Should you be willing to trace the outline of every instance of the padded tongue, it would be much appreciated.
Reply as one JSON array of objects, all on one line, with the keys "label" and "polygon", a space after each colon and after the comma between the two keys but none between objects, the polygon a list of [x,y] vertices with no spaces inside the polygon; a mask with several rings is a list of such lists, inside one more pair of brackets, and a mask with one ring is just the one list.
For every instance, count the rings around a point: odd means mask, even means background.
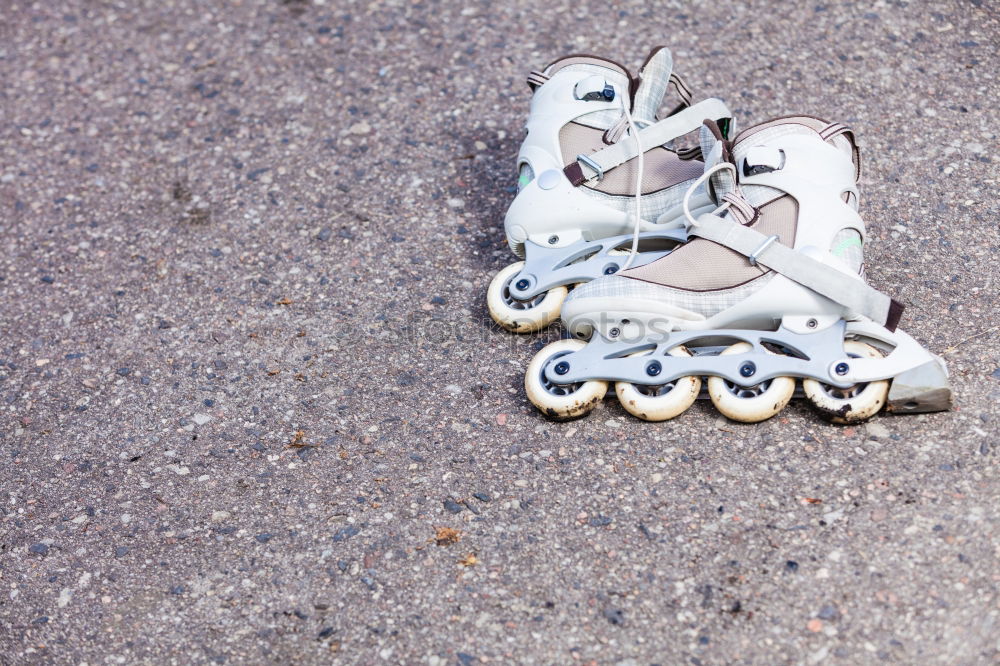
[{"label": "padded tongue", "polygon": [[652,124],[656,122],[656,113],[662,103],[668,87],[672,70],[672,55],[667,47],[658,47],[651,52],[639,74],[640,83],[636,91],[632,108],[632,116],[637,123]]}]

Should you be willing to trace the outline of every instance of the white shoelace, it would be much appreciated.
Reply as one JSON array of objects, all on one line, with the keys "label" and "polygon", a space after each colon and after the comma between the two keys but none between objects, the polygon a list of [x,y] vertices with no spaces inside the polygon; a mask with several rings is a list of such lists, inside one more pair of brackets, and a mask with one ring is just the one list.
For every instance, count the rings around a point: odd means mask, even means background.
[{"label": "white shoelace", "polygon": [[[737,173],[735,165],[727,161],[723,161],[706,170],[701,176],[697,178],[687,190],[683,199],[683,212],[690,226],[697,226],[698,222],[691,212],[690,207],[690,199],[693,192],[715,173],[719,171],[728,169],[733,172],[734,181],[737,177]],[[713,211],[712,215],[719,214],[730,207],[730,203],[724,201],[720,206]]]},{"label": "white shoelace", "polygon": [[637,126],[633,119],[623,96],[622,101],[622,107],[628,126],[636,145],[637,157],[636,187],[633,238],[630,254],[619,271],[621,272],[629,268],[638,252],[640,229],[642,223],[641,210],[641,204],[644,163],[644,154]]}]

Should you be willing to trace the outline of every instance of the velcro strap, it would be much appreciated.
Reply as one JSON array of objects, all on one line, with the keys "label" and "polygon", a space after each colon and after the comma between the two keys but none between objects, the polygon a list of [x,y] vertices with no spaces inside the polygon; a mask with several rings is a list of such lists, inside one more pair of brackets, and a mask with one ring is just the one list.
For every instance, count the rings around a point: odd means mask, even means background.
[{"label": "velcro strap", "polygon": [[[657,147],[700,128],[705,119],[717,120],[731,117],[731,113],[721,100],[710,98],[682,110],[639,131],[639,140],[646,150]],[[620,141],[608,147],[586,156],[605,173],[627,162],[637,156],[635,141],[624,136]],[[570,168],[576,165],[580,170],[585,182],[598,176],[598,172],[588,165],[578,161],[566,167],[567,177]]]},{"label": "velcro strap", "polygon": [[903,311],[901,304],[857,279],[807,255],[777,242],[754,229],[714,215],[706,214],[698,218],[695,225],[689,229],[689,234],[715,242],[748,257],[754,257],[756,262],[796,282],[843,306],[852,314],[860,314],[884,326],[891,331],[895,330]]}]

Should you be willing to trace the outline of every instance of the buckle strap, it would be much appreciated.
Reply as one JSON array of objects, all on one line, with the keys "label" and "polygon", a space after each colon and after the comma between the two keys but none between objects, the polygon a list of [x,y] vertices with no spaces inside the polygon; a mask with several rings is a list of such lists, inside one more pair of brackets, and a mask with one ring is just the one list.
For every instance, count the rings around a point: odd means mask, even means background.
[{"label": "buckle strap", "polygon": [[[657,147],[700,128],[705,119],[732,118],[731,113],[721,100],[711,98],[702,101],[671,116],[639,130],[639,137],[641,144],[649,149]],[[629,161],[637,156],[635,142],[623,138],[618,142],[603,149],[587,155],[587,163],[578,160],[563,169],[572,182],[571,171],[574,175],[578,168],[583,179],[577,185],[597,177]]]},{"label": "buckle strap", "polygon": [[851,315],[863,315],[894,332],[904,309],[903,305],[860,280],[820,261],[784,245],[754,229],[714,215],[707,214],[699,217],[688,233],[714,242],[729,248],[751,259],[753,265],[759,264],[789,278],[846,308]]}]

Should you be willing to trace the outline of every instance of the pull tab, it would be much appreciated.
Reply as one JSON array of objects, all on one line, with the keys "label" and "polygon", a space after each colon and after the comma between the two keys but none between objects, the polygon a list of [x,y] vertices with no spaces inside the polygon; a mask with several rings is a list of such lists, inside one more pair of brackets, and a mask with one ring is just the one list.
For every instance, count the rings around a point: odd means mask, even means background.
[{"label": "pull tab", "polygon": [[785,157],[784,151],[778,148],[763,146],[754,146],[749,148],[743,164],[742,170],[743,176],[750,176],[767,173],[782,169],[784,167]]},{"label": "pull tab", "polygon": [[592,75],[583,79],[577,83],[574,89],[574,95],[576,99],[584,101],[613,101],[615,97],[615,91],[612,85],[608,84],[604,78],[598,75]]}]

